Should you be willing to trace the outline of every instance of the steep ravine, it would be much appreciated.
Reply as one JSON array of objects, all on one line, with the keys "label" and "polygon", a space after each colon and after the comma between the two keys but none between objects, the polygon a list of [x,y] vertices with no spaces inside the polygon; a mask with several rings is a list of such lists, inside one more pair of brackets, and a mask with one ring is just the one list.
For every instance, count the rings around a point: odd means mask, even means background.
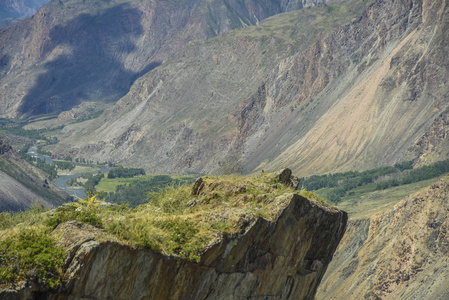
[{"label": "steep ravine", "polygon": [[115,240],[102,230],[76,221],[70,221],[59,225],[52,233],[59,243],[67,249],[65,285],[57,291],[47,290],[35,283],[28,283],[18,288],[0,293],[1,299],[30,299],[34,297],[65,299],[269,299],[312,299],[346,227],[347,217],[346,213],[306,199],[301,196],[289,194],[291,198],[275,222],[271,222],[260,218],[248,225],[239,235],[225,236],[215,243],[202,255],[199,264],[176,257],[167,256],[153,250],[137,248]]}]

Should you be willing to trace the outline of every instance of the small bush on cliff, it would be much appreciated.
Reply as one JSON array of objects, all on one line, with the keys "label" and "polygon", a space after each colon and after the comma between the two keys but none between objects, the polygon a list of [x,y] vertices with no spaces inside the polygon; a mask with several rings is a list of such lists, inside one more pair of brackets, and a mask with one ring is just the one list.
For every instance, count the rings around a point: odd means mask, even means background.
[{"label": "small bush on cliff", "polygon": [[77,220],[84,223],[92,225],[96,227],[102,227],[103,225],[102,219],[100,215],[100,206],[101,204],[98,200],[101,194],[99,193],[94,195],[90,190],[86,199],[79,199],[78,202],[70,203],[62,206],[56,209],[54,215],[47,220],[47,224],[53,228],[62,223],[71,220]]},{"label": "small bush on cliff", "polygon": [[66,251],[61,247],[57,247],[55,241],[48,236],[49,231],[45,228],[28,228],[6,238],[0,242],[0,284],[15,282],[25,279],[34,279],[36,277],[51,288],[61,283],[60,280],[62,273],[63,259]]}]

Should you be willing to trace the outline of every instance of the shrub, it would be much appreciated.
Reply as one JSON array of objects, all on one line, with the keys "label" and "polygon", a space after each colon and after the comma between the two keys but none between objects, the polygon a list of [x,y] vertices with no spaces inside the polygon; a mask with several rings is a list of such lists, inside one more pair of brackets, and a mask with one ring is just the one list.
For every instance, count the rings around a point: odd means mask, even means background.
[{"label": "shrub", "polygon": [[0,283],[16,282],[23,279],[29,279],[35,277],[39,278],[43,283],[48,285],[53,288],[61,283],[60,280],[62,273],[63,259],[66,251],[61,247],[57,247],[54,240],[48,236],[48,232],[43,229],[28,228],[3,240],[0,243],[1,262],[0,267]]}]

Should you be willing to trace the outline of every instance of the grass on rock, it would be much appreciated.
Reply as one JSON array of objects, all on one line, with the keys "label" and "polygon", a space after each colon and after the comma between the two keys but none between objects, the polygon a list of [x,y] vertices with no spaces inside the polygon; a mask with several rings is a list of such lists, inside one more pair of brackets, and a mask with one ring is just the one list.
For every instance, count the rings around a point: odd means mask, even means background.
[{"label": "grass on rock", "polygon": [[[58,246],[51,233],[58,225],[70,220],[77,220],[99,228],[102,238],[111,238],[134,246],[154,249],[168,255],[178,256],[199,263],[201,254],[209,247],[222,239],[224,234],[234,234],[243,232],[260,217],[274,222],[289,203],[294,192],[292,188],[279,183],[273,174],[263,173],[251,178],[231,177],[203,177],[204,184],[198,195],[193,195],[191,185],[171,186],[158,193],[151,193],[148,197],[152,199],[149,203],[133,208],[126,204],[118,205],[109,205],[98,200],[98,195],[91,195],[86,199],[64,205],[54,210],[48,211],[41,207],[37,207],[29,211],[14,214],[8,213],[0,213],[0,251],[2,262],[0,266],[0,284],[10,283],[34,276],[53,286],[60,283],[64,249]],[[302,190],[297,192],[310,199],[323,202],[316,194]],[[32,256],[32,261],[26,260]]]}]

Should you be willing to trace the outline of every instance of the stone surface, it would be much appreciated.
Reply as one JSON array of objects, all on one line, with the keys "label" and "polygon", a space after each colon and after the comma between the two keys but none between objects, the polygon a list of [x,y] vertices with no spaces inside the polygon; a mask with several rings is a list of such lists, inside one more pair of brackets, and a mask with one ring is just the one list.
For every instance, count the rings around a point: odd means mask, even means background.
[{"label": "stone surface", "polygon": [[282,183],[295,189],[295,191],[298,187],[300,182],[300,180],[298,177],[292,176],[292,171],[288,168],[284,168],[286,169],[282,169],[277,175],[277,179]]},{"label": "stone surface", "polygon": [[317,294],[317,299],[389,299],[393,300],[424,299],[449,299],[449,288],[447,284],[447,279],[449,275],[449,201],[449,177],[445,177],[427,188],[405,198],[392,207],[375,214],[370,219],[350,220],[348,224],[348,228],[338,248],[320,287]]},{"label": "stone surface", "polygon": [[[167,256],[149,249],[140,249],[115,241],[107,234],[99,229],[73,221],[59,225],[53,233],[61,245],[70,251],[65,265],[67,269],[64,287],[57,291],[39,291],[39,287],[34,287],[33,291],[47,297],[56,297],[60,299],[237,299],[245,298],[278,299],[313,299],[319,283],[346,228],[347,214],[306,199],[295,194],[285,208],[280,211],[276,223],[259,218],[241,234],[223,237],[214,244],[202,255],[199,263],[194,263],[177,257]],[[30,293],[31,286],[17,291],[16,295]]]}]

